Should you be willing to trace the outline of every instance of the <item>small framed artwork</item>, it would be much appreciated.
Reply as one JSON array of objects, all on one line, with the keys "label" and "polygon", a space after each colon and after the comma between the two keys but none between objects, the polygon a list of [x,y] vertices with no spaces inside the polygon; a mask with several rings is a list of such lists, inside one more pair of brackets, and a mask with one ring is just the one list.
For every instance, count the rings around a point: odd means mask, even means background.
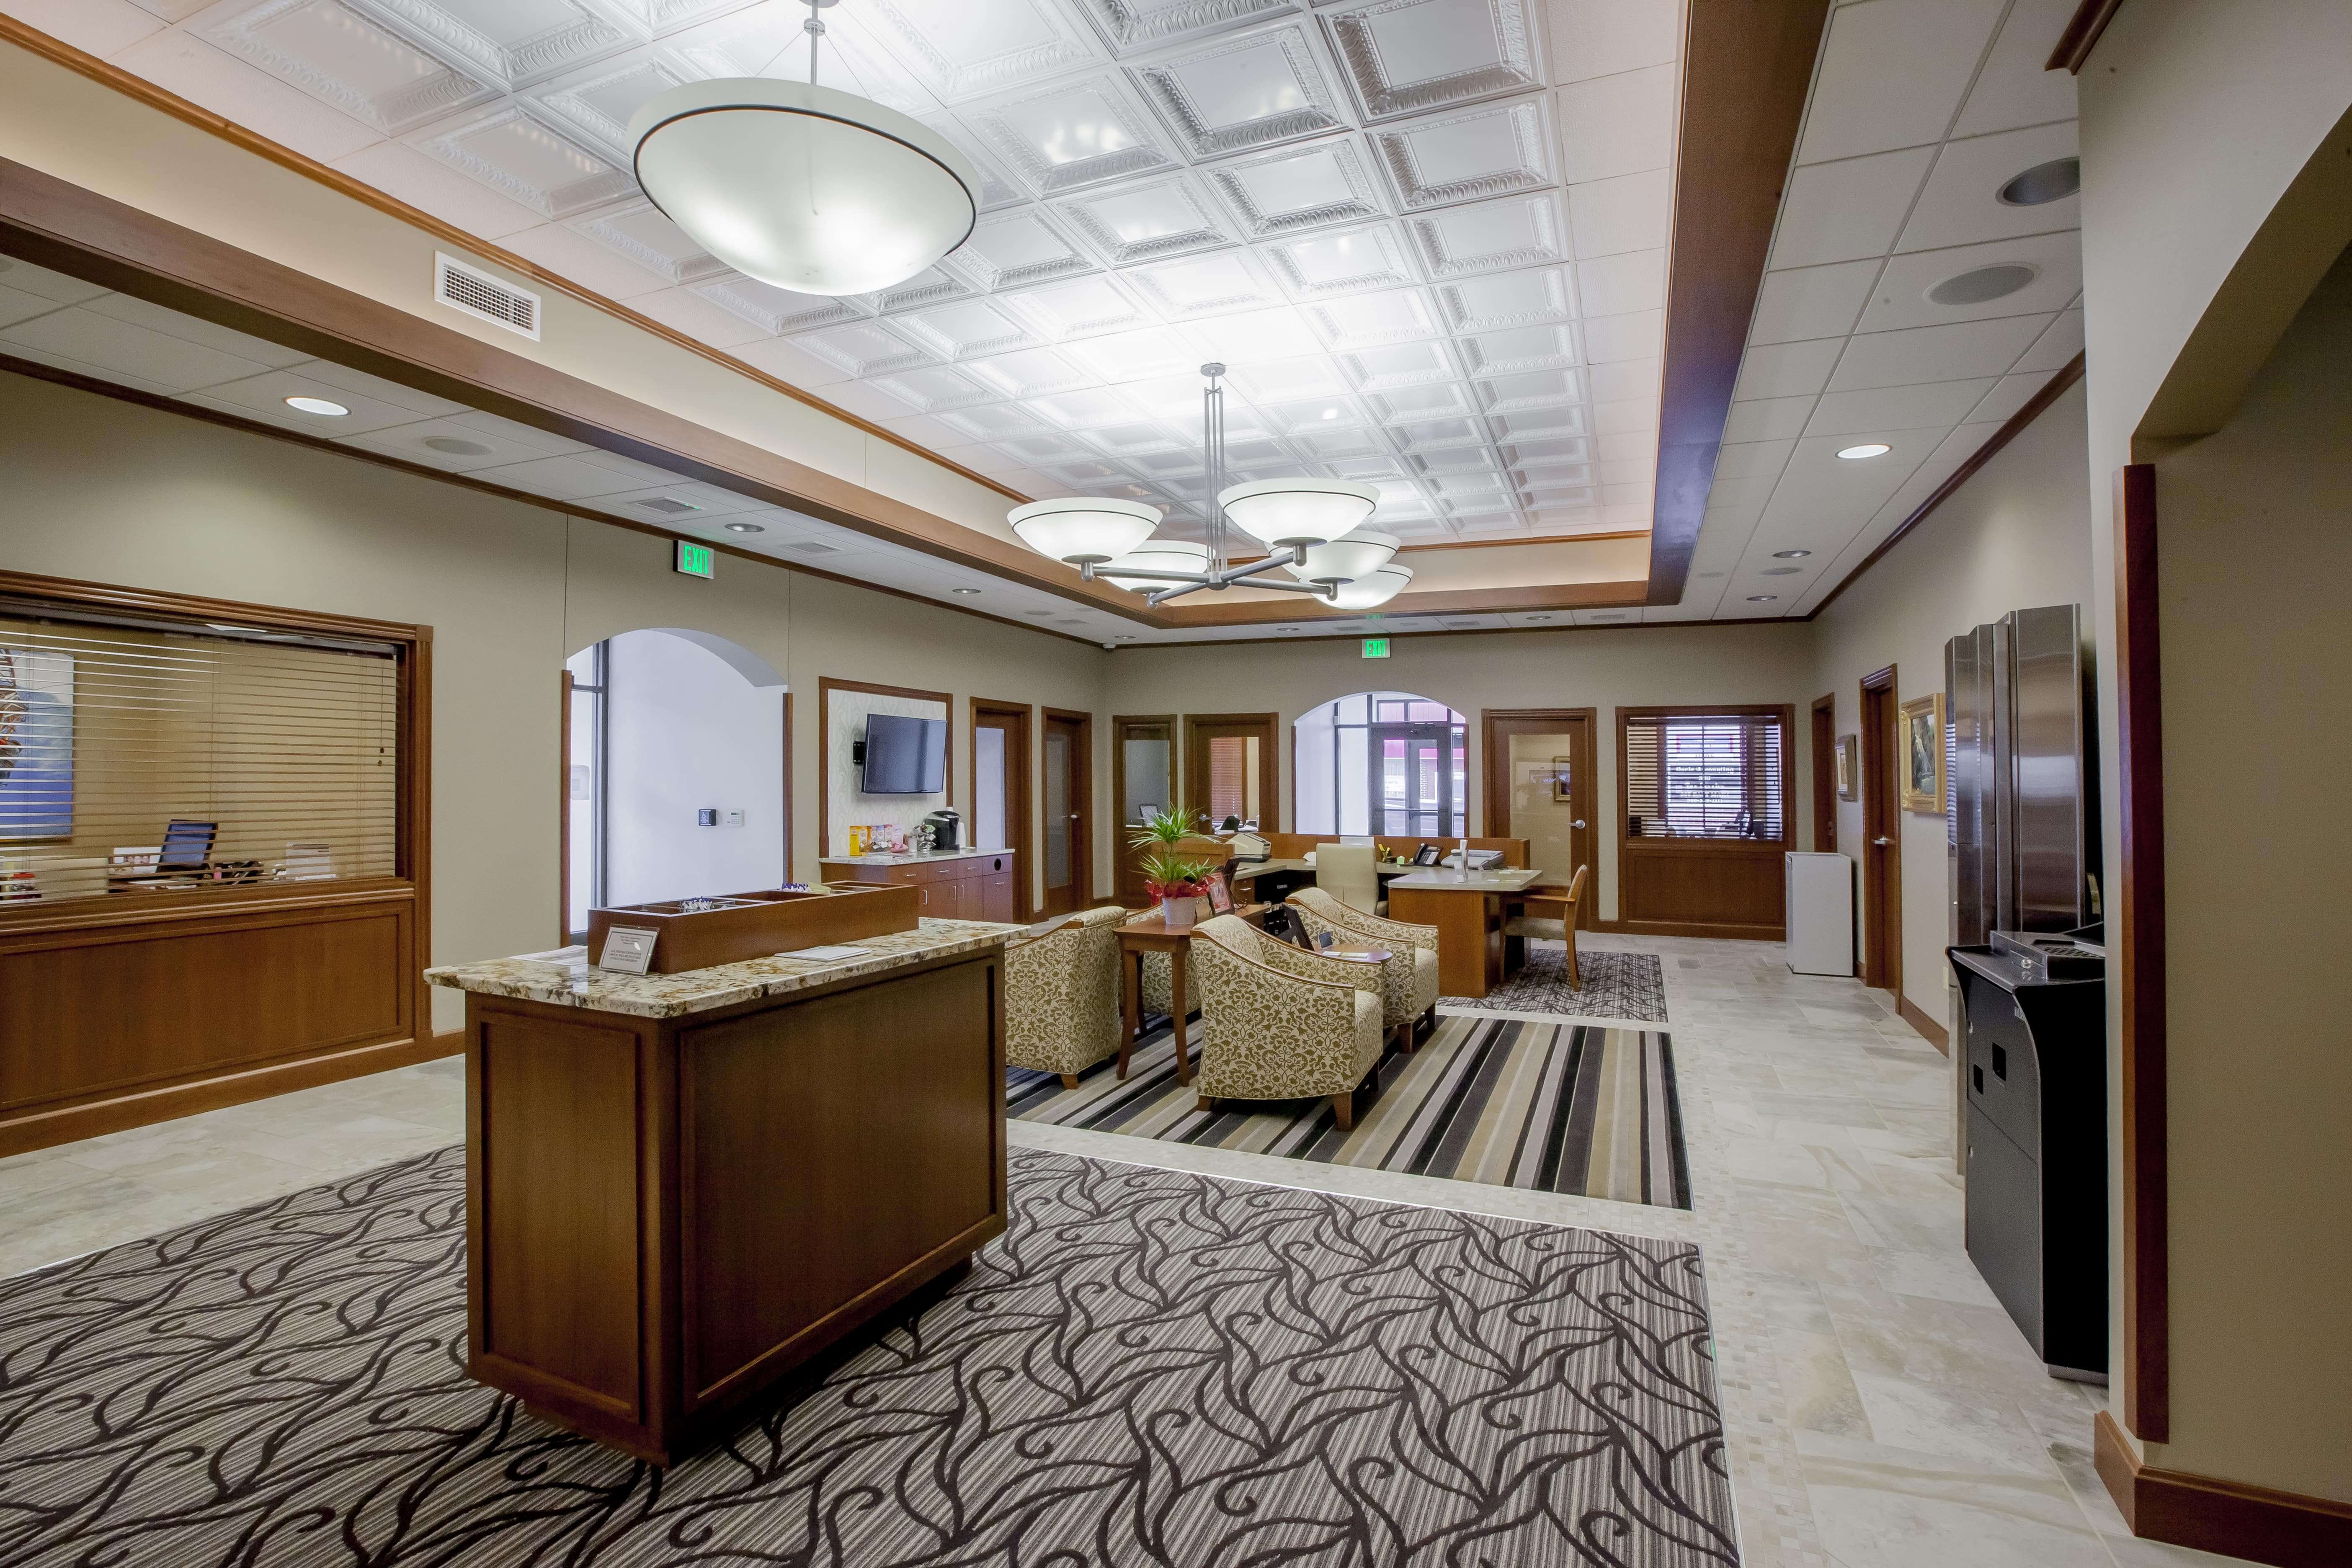
[{"label": "small framed artwork", "polygon": [[1835,772],[1836,792],[1840,799],[1850,802],[1858,800],[1858,736],[1848,734],[1837,739],[1835,746]]},{"label": "small framed artwork", "polygon": [[1943,742],[1945,709],[1943,694],[1938,692],[1905,701],[1900,708],[1903,752],[1902,808],[1907,812],[1940,814],[1944,808],[1946,773]]},{"label": "small framed artwork", "polygon": [[1552,789],[1554,801],[1558,803],[1569,803],[1572,797],[1572,759],[1568,757],[1553,757],[1552,762]]},{"label": "small framed artwork", "polygon": [[1226,915],[1234,912],[1234,900],[1223,872],[1212,872],[1205,879],[1206,892],[1214,915]]}]

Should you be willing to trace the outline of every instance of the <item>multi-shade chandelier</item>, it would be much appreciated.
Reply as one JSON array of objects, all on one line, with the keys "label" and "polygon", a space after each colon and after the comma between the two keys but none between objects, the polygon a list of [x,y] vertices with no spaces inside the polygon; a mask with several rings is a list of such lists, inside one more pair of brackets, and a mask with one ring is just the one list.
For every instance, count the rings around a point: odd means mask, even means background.
[{"label": "multi-shade chandelier", "polygon": [[[1013,509],[1007,520],[1022,541],[1037,552],[1076,567],[1086,581],[1102,580],[1143,595],[1151,606],[1202,589],[1221,591],[1236,585],[1315,595],[1345,610],[1370,609],[1395,596],[1412,579],[1412,569],[1393,562],[1401,542],[1391,535],[1363,528],[1378,502],[1377,486],[1340,479],[1284,478],[1225,485],[1225,443],[1222,363],[1202,364],[1206,510],[1205,542],[1150,537],[1163,517],[1160,508],[1108,498],[1056,498]],[[1228,525],[1266,547],[1265,555],[1236,564],[1230,560]]]}]

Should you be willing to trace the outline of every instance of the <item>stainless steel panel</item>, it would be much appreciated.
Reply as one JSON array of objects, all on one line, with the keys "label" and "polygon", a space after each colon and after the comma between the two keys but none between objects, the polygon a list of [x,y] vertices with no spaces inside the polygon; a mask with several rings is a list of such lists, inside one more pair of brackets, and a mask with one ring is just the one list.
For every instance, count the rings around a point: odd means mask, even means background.
[{"label": "stainless steel panel", "polygon": [[2011,796],[2007,818],[2013,845],[2006,858],[2010,886],[2004,889],[2003,912],[2015,920],[2003,930],[2066,931],[2087,922],[2084,847],[2084,685],[2078,607],[2065,605],[2013,612],[2002,620],[2011,644],[2009,743],[2004,782]]}]

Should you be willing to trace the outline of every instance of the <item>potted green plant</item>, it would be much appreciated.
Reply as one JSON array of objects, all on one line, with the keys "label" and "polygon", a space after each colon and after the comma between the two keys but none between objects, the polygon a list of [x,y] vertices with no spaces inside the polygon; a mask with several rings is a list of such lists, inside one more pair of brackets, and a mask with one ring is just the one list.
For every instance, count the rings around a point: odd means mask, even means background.
[{"label": "potted green plant", "polygon": [[1167,926],[1179,929],[1191,926],[1197,917],[1198,902],[1204,891],[1202,879],[1213,868],[1212,862],[1181,855],[1176,847],[1201,829],[1205,820],[1199,812],[1179,805],[1148,814],[1130,837],[1130,847],[1139,852],[1139,866],[1148,895],[1156,902]]}]

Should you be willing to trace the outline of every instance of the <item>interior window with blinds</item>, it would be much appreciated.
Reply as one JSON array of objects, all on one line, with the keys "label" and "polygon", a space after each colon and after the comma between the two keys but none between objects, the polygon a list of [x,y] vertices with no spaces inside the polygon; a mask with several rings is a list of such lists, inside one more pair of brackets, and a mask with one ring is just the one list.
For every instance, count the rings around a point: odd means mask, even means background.
[{"label": "interior window with blinds", "polygon": [[1625,799],[1629,837],[1639,838],[1704,838],[1785,842],[1783,792],[1786,739],[1781,719],[1769,713],[1628,717],[1625,722]]},{"label": "interior window with blinds", "polygon": [[0,608],[0,902],[163,895],[228,886],[387,877],[396,874],[399,662],[390,645],[331,643],[254,629],[110,621]]}]

